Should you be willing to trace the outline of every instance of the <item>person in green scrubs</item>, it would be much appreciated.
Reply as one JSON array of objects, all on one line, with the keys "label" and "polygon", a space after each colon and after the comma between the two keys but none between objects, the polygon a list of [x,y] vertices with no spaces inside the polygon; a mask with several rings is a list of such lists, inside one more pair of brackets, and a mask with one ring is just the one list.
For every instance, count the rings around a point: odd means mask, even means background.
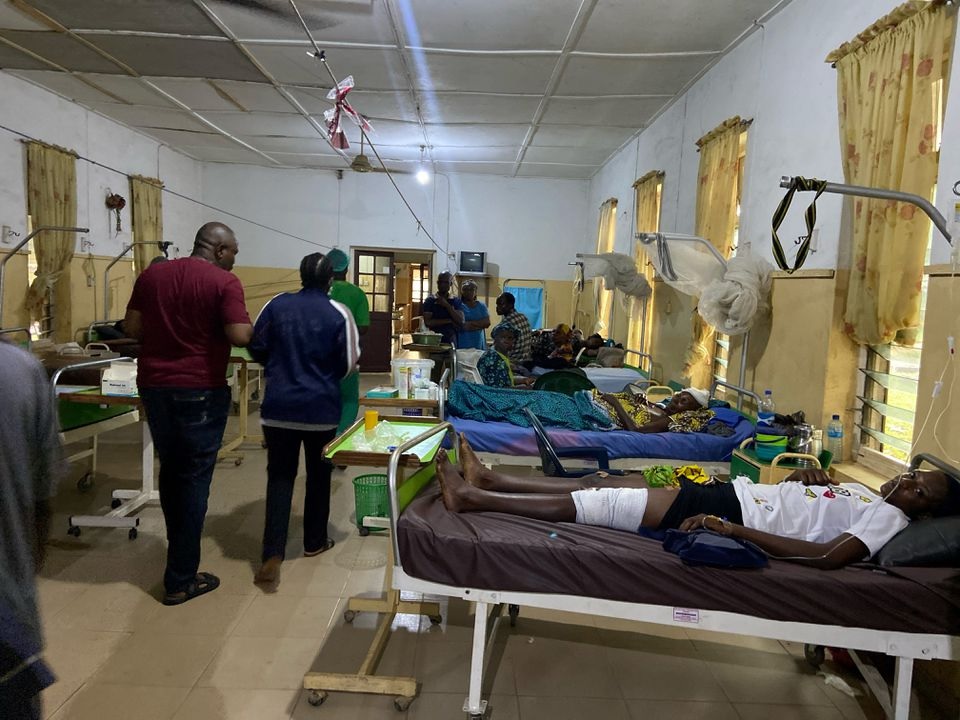
[{"label": "person in green scrubs", "polygon": [[[361,336],[366,333],[370,325],[369,304],[366,294],[357,286],[346,280],[349,259],[346,253],[336,247],[327,254],[333,266],[334,280],[327,295],[332,299],[344,305],[350,310]],[[359,411],[359,371],[355,370],[343,379],[340,384],[342,411],[337,433],[340,434],[355,421]]]}]

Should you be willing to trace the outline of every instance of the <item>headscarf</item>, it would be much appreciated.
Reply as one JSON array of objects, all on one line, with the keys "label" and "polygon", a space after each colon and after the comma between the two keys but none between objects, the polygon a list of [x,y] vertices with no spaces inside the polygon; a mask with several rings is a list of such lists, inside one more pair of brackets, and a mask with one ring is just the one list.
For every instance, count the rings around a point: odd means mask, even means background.
[{"label": "headscarf", "polygon": [[707,407],[709,402],[709,393],[707,390],[691,387],[683,389],[681,392],[685,392],[692,396],[699,403],[701,407]]}]

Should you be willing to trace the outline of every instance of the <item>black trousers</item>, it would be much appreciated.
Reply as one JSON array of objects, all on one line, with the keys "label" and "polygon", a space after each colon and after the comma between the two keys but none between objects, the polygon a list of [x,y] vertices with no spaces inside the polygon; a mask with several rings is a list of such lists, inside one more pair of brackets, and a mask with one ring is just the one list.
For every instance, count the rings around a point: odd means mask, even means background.
[{"label": "black trousers", "polygon": [[317,431],[292,430],[264,425],[263,429],[267,448],[267,492],[262,557],[264,561],[272,557],[285,557],[294,484],[298,471],[301,444],[304,448],[306,471],[306,492],[304,504],[304,551],[311,552],[321,549],[328,541],[327,528],[330,509],[330,495],[332,463],[323,457],[323,447],[336,436],[336,429]]}]

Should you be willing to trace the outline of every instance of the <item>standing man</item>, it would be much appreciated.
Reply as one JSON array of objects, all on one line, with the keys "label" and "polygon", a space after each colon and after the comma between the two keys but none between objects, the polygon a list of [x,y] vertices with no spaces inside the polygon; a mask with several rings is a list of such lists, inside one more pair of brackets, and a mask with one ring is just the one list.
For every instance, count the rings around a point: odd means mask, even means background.
[{"label": "standing man", "polygon": [[[350,259],[342,250],[335,248],[327,256],[332,266],[334,280],[329,290],[329,298],[346,306],[350,312],[361,336],[365,334],[370,327],[369,304],[366,294],[360,288],[345,279]],[[340,381],[341,413],[337,434],[340,434],[356,420],[359,410],[359,369],[355,367]]]},{"label": "standing man", "polygon": [[55,680],[41,658],[43,646],[35,576],[42,566],[51,513],[49,500],[55,492],[63,458],[49,382],[43,369],[31,355],[4,341],[0,341],[0,446],[0,601],[0,716],[6,720],[37,720],[41,717],[40,692]]},{"label": "standing man", "polygon": [[125,317],[126,333],[142,341],[143,348],[139,357],[138,386],[160,462],[159,493],[166,524],[168,545],[163,604],[177,605],[217,588],[220,580],[210,573],[199,572],[200,544],[213,472],[226,423],[231,400],[225,377],[231,346],[244,347],[251,341],[253,329],[245,305],[242,283],[231,273],[239,247],[232,229],[214,221],[197,230],[192,256],[151,266],[137,278]]},{"label": "standing man", "polygon": [[427,298],[422,305],[422,312],[424,323],[429,329],[441,334],[441,342],[456,345],[458,333],[464,324],[464,316],[462,303],[459,298],[449,296],[453,276],[448,272],[442,272],[437,279],[437,293]]},{"label": "standing man", "polygon": [[511,361],[516,364],[532,361],[532,331],[527,317],[515,309],[515,296],[509,292],[504,292],[496,300],[496,312],[502,319],[501,323],[513,326],[517,334],[513,349],[508,355]]}]

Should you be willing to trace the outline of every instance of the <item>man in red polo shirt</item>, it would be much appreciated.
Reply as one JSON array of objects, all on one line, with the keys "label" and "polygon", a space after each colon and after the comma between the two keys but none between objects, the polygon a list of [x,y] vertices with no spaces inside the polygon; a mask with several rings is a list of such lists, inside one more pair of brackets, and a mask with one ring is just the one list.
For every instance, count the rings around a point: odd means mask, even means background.
[{"label": "man in red polo shirt", "polygon": [[224,431],[231,399],[225,376],[231,346],[245,347],[252,339],[252,325],[245,306],[242,284],[231,272],[239,247],[233,231],[224,224],[211,222],[199,228],[191,256],[151,266],[138,277],[126,312],[125,331],[144,344],[138,361],[138,388],[160,461],[159,492],[167,529],[168,546],[164,604],[176,605],[217,588],[220,579],[209,573],[199,572],[200,544],[212,476]]}]

